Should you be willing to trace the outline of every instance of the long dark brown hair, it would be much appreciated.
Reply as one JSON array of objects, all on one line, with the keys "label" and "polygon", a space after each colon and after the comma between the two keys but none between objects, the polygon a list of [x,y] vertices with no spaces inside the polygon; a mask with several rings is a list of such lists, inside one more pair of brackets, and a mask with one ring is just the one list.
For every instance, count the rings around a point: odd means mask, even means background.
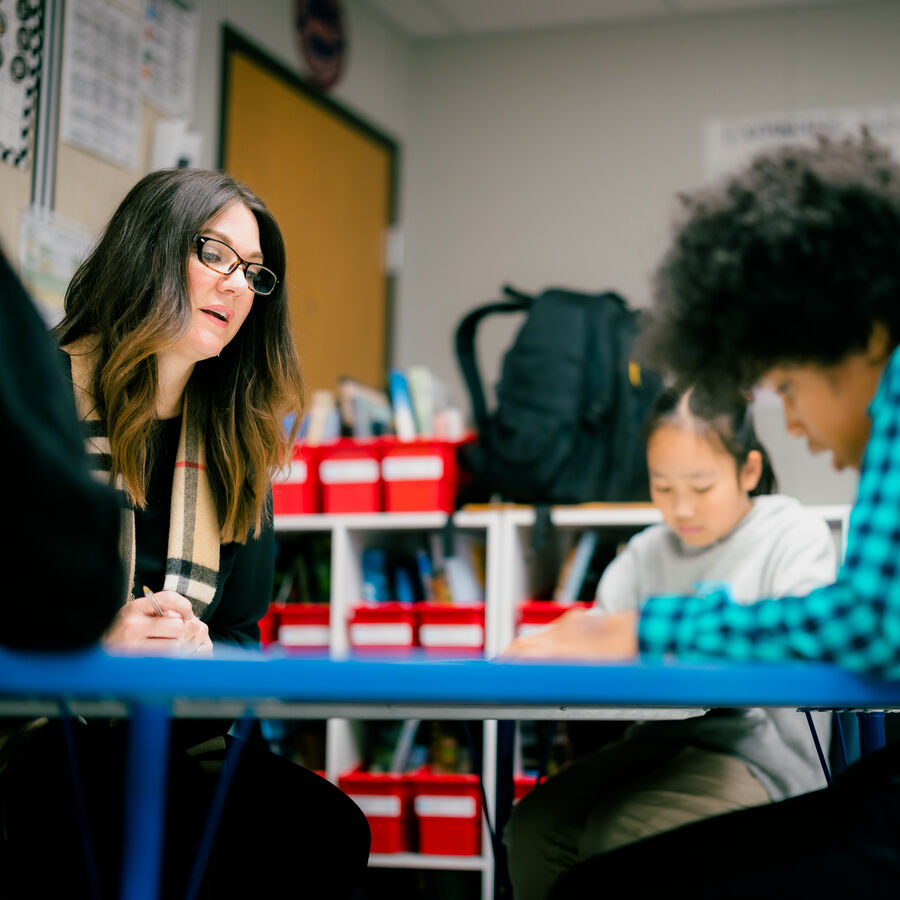
[{"label": "long dark brown hair", "polygon": [[255,297],[251,310],[234,339],[217,356],[197,363],[186,390],[187,400],[200,421],[223,541],[244,540],[250,533],[259,534],[273,473],[284,461],[297,426],[286,429],[282,422],[293,412],[295,424],[304,407],[305,391],[289,320],[285,283],[285,248],[279,226],[262,201],[245,186],[224,173],[195,169],[158,170],[142,178],[123,199],[93,250],[77,270],[66,292],[64,317],[54,331],[61,346],[83,338],[92,338],[93,380],[86,386],[110,438],[113,473],[121,474],[132,501],[140,507],[146,506],[146,490],[156,425],[156,405],[158,386],[157,354],[187,333],[193,314],[186,276],[192,237],[229,205],[239,202],[256,217],[264,262],[280,279],[272,295]]}]

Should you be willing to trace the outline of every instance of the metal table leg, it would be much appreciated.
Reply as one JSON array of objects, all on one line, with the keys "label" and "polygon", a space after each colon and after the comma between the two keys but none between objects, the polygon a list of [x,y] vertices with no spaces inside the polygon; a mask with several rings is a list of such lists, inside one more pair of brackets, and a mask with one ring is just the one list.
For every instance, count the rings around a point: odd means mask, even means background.
[{"label": "metal table leg", "polygon": [[509,900],[512,896],[512,888],[509,880],[506,850],[503,841],[503,833],[511,813],[514,795],[514,750],[516,721],[502,720],[497,722],[497,748],[495,838],[494,855],[495,859],[494,886],[494,900]]},{"label": "metal table leg", "polygon": [[124,836],[121,893],[122,900],[158,900],[160,891],[160,876],[162,867],[164,823],[169,735],[169,710],[166,706],[140,703],[133,706],[131,713],[131,728],[125,785]]},{"label": "metal table leg", "polygon": [[860,735],[860,747],[862,756],[879,750],[885,746],[886,742],[884,711],[862,711],[857,713]]}]

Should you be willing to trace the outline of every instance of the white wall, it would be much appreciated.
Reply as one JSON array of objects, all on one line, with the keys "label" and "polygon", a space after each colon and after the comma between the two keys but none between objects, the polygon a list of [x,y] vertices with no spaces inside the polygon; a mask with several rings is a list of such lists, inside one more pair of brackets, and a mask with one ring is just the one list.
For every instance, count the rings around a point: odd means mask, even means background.
[{"label": "white wall", "polygon": [[[650,304],[650,277],[666,243],[676,192],[702,182],[702,128],[709,118],[807,108],[892,104],[900,102],[900,2],[861,2],[812,9],[680,17],[601,27],[416,42],[411,53],[407,167],[406,256],[395,339],[399,365],[426,362],[450,382],[458,398],[465,402],[452,350],[452,332],[463,312],[494,295],[504,281],[532,291],[553,284],[589,289],[617,288],[637,307]],[[759,411],[760,428],[770,446],[785,489],[813,503],[851,500],[856,477],[833,475],[825,458],[810,462],[804,447],[785,438],[778,411],[768,405]],[[498,324],[484,335],[483,356],[491,381],[512,329]]]},{"label": "white wall", "polygon": [[[702,180],[702,127],[708,118],[802,108],[890,104],[900,102],[900,1],[873,0],[806,10],[657,19],[612,26],[410,42],[361,0],[345,0],[349,39],[348,69],[332,96],[401,143],[400,216],[405,235],[406,260],[398,280],[395,349],[397,365],[426,362],[448,381],[458,401],[467,406],[452,351],[452,331],[465,310],[496,295],[505,280],[532,291],[552,283],[584,289],[617,288],[639,307],[650,303],[650,275],[665,245],[676,192]],[[303,73],[294,33],[292,0],[200,0],[200,41],[193,124],[205,137],[202,165],[217,162],[221,25],[224,21],[290,68]],[[830,474],[826,460],[810,463],[804,448],[785,439],[778,412],[770,406],[759,411],[760,424],[786,488],[811,503],[850,500],[855,478]],[[481,342],[489,381],[493,380],[513,328],[489,324]]]}]

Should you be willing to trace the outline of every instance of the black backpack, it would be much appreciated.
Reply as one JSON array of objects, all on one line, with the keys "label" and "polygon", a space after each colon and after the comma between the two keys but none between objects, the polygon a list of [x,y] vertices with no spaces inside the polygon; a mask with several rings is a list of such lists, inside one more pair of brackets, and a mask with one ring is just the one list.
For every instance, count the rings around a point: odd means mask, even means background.
[{"label": "black backpack", "polygon": [[[632,358],[632,345],[639,329],[638,316],[617,293],[587,294],[551,288],[532,298],[507,286],[503,289],[508,299],[479,306],[463,317],[456,331],[456,355],[469,392],[478,442],[463,447],[460,463],[468,476],[458,502],[481,502],[498,495],[502,500],[539,505],[650,499],[642,433],[644,420],[663,383],[658,374],[641,367]],[[475,354],[475,334],[479,323],[488,315],[526,311],[527,317],[504,358],[494,411],[488,412]]]}]

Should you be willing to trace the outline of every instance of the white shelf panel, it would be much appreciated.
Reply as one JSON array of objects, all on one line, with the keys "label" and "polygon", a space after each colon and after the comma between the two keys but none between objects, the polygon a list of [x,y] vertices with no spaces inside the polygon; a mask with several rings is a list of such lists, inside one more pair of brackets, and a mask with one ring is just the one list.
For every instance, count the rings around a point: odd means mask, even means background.
[{"label": "white shelf panel", "polygon": [[[637,525],[653,524],[662,520],[659,512],[651,504],[615,504],[594,503],[571,506],[556,506],[551,508],[551,519],[555,525],[574,527]],[[507,512],[511,522],[517,526],[532,526],[535,521],[535,510],[531,507],[510,507]]]},{"label": "white shelf panel", "polygon": [[[329,531],[340,526],[349,530],[428,530],[441,528],[446,524],[448,516],[444,511],[427,512],[326,514],[277,515],[274,520],[275,532]],[[487,528],[496,517],[496,512],[489,509],[461,510],[454,514],[454,523],[461,528]]]},{"label": "white shelf panel", "polygon": [[312,531],[330,531],[334,525],[334,517],[322,514],[300,514],[298,515],[275,515],[274,520],[274,529],[276,533],[283,532]]},{"label": "white shelf panel", "polygon": [[488,860],[483,856],[450,856],[410,853],[397,853],[395,854],[371,854],[368,863],[369,867],[388,868],[405,868],[420,869],[485,871],[488,867]]}]

